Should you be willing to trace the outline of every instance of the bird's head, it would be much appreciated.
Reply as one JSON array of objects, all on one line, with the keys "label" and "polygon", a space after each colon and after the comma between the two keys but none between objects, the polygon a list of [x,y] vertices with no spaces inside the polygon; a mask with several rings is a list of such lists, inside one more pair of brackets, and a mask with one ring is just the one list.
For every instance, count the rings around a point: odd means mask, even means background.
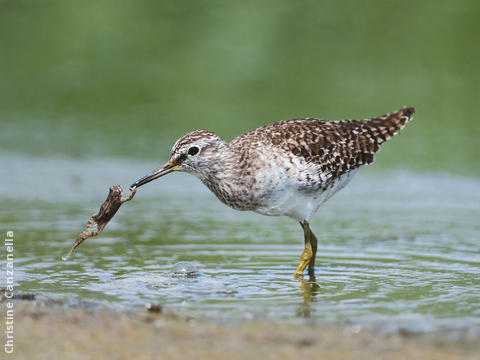
[{"label": "bird's head", "polygon": [[219,136],[212,132],[207,130],[196,130],[185,135],[176,141],[172,148],[170,158],[166,164],[141,178],[129,187],[136,188],[171,172],[176,171],[189,172],[201,177],[205,173],[211,171],[215,164],[217,158],[228,145]]}]

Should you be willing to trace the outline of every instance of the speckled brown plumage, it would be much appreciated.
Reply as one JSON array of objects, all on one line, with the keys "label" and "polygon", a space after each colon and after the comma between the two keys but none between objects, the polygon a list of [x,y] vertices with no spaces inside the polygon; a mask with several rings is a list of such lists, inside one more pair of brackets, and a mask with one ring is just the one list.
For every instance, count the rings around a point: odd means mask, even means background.
[{"label": "speckled brown plumage", "polygon": [[[310,118],[302,118],[282,121],[267,125],[241,135],[228,144],[216,134],[207,130],[198,130],[181,137],[172,148],[171,162],[175,165],[177,170],[194,174],[224,203],[238,210],[250,210],[269,215],[286,215],[300,220],[309,218],[318,208],[325,201],[348,182],[358,168],[374,162],[374,155],[382,144],[402,129],[410,119],[415,110],[410,107],[371,119],[332,121]],[[192,146],[198,147],[199,153],[194,156],[189,156],[188,151]],[[292,207],[292,201],[299,203]]]},{"label": "speckled brown plumage", "polygon": [[356,120],[329,121],[312,118],[301,118],[282,121],[267,125],[241,135],[236,138],[229,144],[233,147],[242,148],[252,144],[275,147],[299,157],[310,163],[318,164],[322,173],[331,175],[330,179],[334,179],[347,172],[374,161],[374,153],[378,151],[381,145],[401,130],[410,119],[416,109],[409,107],[385,115],[370,119]]}]

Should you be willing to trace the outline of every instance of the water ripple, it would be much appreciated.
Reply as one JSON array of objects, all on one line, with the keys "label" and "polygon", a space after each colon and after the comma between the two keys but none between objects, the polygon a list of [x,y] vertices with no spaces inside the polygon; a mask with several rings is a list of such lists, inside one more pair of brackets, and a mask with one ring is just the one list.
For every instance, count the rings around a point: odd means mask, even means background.
[{"label": "water ripple", "polygon": [[[18,289],[68,299],[94,299],[119,308],[129,308],[151,302],[159,302],[172,309],[217,319],[283,318],[296,319],[307,317],[326,322],[352,322],[368,326],[380,324],[387,333],[400,325],[412,329],[435,329],[443,327],[480,327],[480,181],[451,176],[404,173],[360,175],[347,188],[321,209],[311,224],[319,240],[316,279],[294,279],[292,275],[303,247],[301,227],[290,219],[272,218],[230,210],[221,204],[192,177],[180,175],[141,189],[134,201],[122,208],[100,237],[88,240],[68,262],[60,261],[90,214],[96,211],[109,185],[120,181],[128,184],[154,164],[125,164],[122,160],[42,162],[23,158],[31,172],[38,171],[42,178],[25,178],[22,171],[9,161],[4,164],[12,178],[12,187],[0,193],[7,205],[0,210],[0,220],[3,225],[16,231],[15,256],[15,280]],[[171,277],[170,268],[178,261],[191,261],[198,267],[198,276],[191,278]],[[68,178],[57,177],[60,170],[78,178],[76,190],[72,192]],[[44,181],[33,189],[33,181]]]}]

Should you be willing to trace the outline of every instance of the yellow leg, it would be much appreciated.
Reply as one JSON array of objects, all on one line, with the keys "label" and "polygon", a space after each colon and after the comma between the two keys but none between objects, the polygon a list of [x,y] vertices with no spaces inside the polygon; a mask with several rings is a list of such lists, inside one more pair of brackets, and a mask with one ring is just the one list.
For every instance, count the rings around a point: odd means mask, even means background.
[{"label": "yellow leg", "polygon": [[306,267],[310,262],[313,255],[313,252],[310,243],[307,243],[303,252],[301,256],[301,260],[294,274],[295,276],[299,276],[304,274],[303,273]]},{"label": "yellow leg", "polygon": [[310,235],[310,240],[312,251],[312,256],[309,263],[308,272],[310,276],[314,278],[314,271],[316,255],[317,251],[318,243],[317,239],[309,227]]},{"label": "yellow leg", "polygon": [[305,248],[301,256],[301,261],[294,274],[297,277],[302,275],[308,264],[309,269],[308,272],[311,277],[314,273],[315,258],[317,250],[317,240],[315,236],[311,231],[309,225],[307,221],[304,221],[300,223],[304,231]]}]

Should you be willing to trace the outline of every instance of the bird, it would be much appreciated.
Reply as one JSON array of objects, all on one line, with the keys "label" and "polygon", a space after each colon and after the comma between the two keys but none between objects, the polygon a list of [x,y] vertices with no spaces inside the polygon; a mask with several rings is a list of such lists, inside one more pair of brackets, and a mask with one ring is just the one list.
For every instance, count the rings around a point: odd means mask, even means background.
[{"label": "bird", "polygon": [[207,130],[195,130],[179,138],[172,147],[170,157],[166,164],[142,177],[130,186],[131,191],[167,174],[177,171],[193,174],[216,195],[219,200],[235,210],[250,211],[269,216],[287,216],[299,222],[304,232],[304,249],[300,257],[300,262],[294,273],[295,277],[302,277],[308,265],[308,275],[314,276],[318,241],[311,229],[309,222],[320,206],[346,185],[361,168],[374,162],[374,156],[382,144],[398,133],[411,119],[415,111],[415,107],[404,107],[399,110],[369,119],[331,121],[315,118],[298,118],[271,123],[240,135],[228,143],[214,132]]}]

